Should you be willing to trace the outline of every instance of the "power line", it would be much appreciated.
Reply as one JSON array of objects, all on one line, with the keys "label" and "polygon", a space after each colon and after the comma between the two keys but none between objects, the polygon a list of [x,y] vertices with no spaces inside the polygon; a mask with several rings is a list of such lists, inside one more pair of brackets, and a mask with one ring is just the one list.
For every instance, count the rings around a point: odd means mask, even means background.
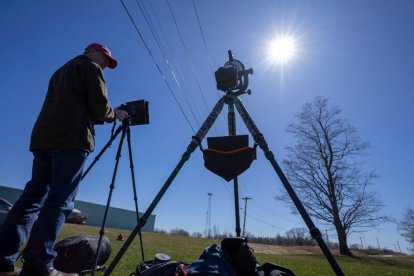
[{"label": "power line", "polygon": [[157,68],[162,77],[162,78],[167,86],[176,103],[179,107],[188,124],[194,133],[195,133],[195,131],[188,118],[178,100],[173,92],[171,87],[168,82],[165,76],[162,72],[152,53],[147,44],[140,31],[127,8],[124,3],[123,0],[120,0],[122,4],[122,5],[125,10],[135,29],[140,38],[144,45],[153,62]]},{"label": "power line", "polygon": [[196,75],[195,69],[189,56],[189,54],[178,25],[174,14],[170,5],[169,0],[167,0],[167,3],[174,22],[182,44],[188,61],[192,70],[193,75],[195,79],[200,92],[205,106],[208,113],[210,109],[211,108],[209,108],[205,99],[203,90],[202,89],[198,79]]},{"label": "power line", "polygon": [[[165,59],[176,82],[181,91],[182,89],[174,71],[178,71],[184,82],[184,79],[179,69],[179,66],[177,66],[177,69],[172,68],[173,64],[169,62],[169,58],[166,57],[168,54],[163,45],[160,38],[156,33],[154,24],[152,23],[144,4],[140,5],[138,0],[136,0],[137,3],[151,30],[156,41]],[[171,48],[168,42],[167,36],[166,35],[159,20],[156,12],[155,12],[151,1],[149,1],[150,8],[154,16],[156,21],[168,47]],[[234,195],[230,191],[224,180],[220,179],[231,198],[234,199]],[[196,122],[198,123],[196,117],[192,111],[191,105],[188,101],[187,97],[185,95],[184,97],[186,100],[188,106]],[[175,20],[174,16],[171,9],[169,9],[174,19]],[[217,133],[215,126],[213,124],[214,131]],[[211,62],[209,62],[211,71]],[[201,118],[199,114],[197,111],[197,115]],[[179,63],[174,60],[177,64]],[[204,42],[205,40],[203,35]],[[177,29],[178,27],[176,23]],[[206,45],[205,48],[207,50]],[[200,28],[201,30],[201,25]]]},{"label": "power line", "polygon": [[[266,211],[267,214],[274,216],[272,217],[282,218],[284,222],[285,221],[288,221],[292,223],[297,223],[297,221],[293,219],[294,217],[294,215],[286,215],[285,213],[281,212],[279,207],[272,208],[262,203],[264,202],[259,201],[255,201],[255,204],[251,206],[253,207],[251,208],[258,208],[261,212]],[[268,202],[268,200],[263,201],[266,202]]]},{"label": "power line", "polygon": [[146,21],[147,25],[149,26],[150,30],[154,37],[157,43],[157,44],[161,51],[165,59],[167,64],[169,63],[167,58],[166,56],[166,52],[157,33],[156,34],[155,28],[150,19],[147,11],[144,5],[143,4],[141,5],[139,0],[135,0],[135,1],[137,4]]},{"label": "power line", "polygon": [[246,215],[249,217],[255,220],[271,227],[274,228],[284,231],[285,231],[287,230],[276,226],[272,224],[257,218],[252,216],[253,215]]},{"label": "power line", "polygon": [[[160,30],[162,34],[165,39],[165,43],[167,44],[167,48],[171,48],[168,41],[167,37],[158,18],[157,13],[155,12],[151,1],[149,1],[149,6],[151,11],[154,16]],[[234,195],[231,193],[226,183],[222,178],[221,181],[223,184],[231,199],[234,199]],[[184,83],[184,79],[179,69],[179,65],[178,64],[175,60],[176,59],[172,58],[175,63],[177,63],[177,68],[175,69],[180,75]],[[143,9],[145,13],[146,13],[148,18],[150,18],[144,4],[142,4]],[[172,69],[171,72],[175,79],[175,74]],[[166,57],[167,62],[169,66],[171,65],[172,67],[172,63],[168,63],[168,59]],[[217,134],[217,131],[214,125],[213,126],[214,130]],[[166,50],[165,49],[164,51],[167,56],[168,54]],[[181,88],[178,82],[178,80],[176,80],[178,86]],[[201,118],[197,111],[197,115]],[[153,25],[153,29],[155,30],[156,29]],[[148,20],[150,21],[152,25],[151,19]],[[192,99],[191,95],[190,93],[190,98]],[[161,41],[159,37],[157,38]],[[160,42],[161,46],[163,44]]]},{"label": "power line", "polygon": [[[210,56],[207,49],[207,45],[203,29],[201,23],[196,5],[195,6],[195,1],[193,0],[193,5],[197,20],[200,31],[203,41],[205,51],[208,61],[210,69],[211,74],[213,78],[213,83],[215,83],[215,76],[213,68],[211,62]],[[215,84],[217,95],[217,97],[220,98],[220,93]],[[224,117],[224,123],[226,126],[226,121]]]},{"label": "power line", "polygon": [[[207,103],[203,89],[201,85],[194,66],[189,54],[189,52],[185,42],[184,41],[183,36],[179,27],[175,16],[170,3],[169,0],[167,0],[168,7],[174,23],[176,29],[182,45],[188,62],[190,66],[192,73],[194,79],[196,83],[207,112],[208,113],[211,111]],[[202,32],[201,24],[197,14],[196,14],[198,21],[199,27],[202,34],[204,45],[209,62],[211,73],[212,69],[210,58],[208,54],[207,48],[204,36]],[[179,66],[177,66],[178,71],[184,84],[184,79],[179,69]],[[196,112],[199,117],[201,123],[199,123],[200,127],[203,120],[198,112]],[[217,135],[218,132],[215,125],[213,125],[213,129]],[[156,14],[152,6],[151,2],[149,2],[151,8],[156,16]],[[192,110],[191,107],[187,100],[188,107]],[[189,93],[191,101],[192,100],[191,93]],[[196,117],[192,111],[194,119]],[[197,107],[195,111],[198,111]],[[156,17],[158,22],[157,15]],[[216,90],[218,92],[217,87]],[[220,97],[220,95],[217,96]],[[165,34],[164,35],[166,38]],[[194,101],[193,102],[194,105]]]},{"label": "power line", "polygon": [[[195,1],[193,0],[193,5],[197,19],[198,24],[203,41],[205,51],[208,61],[211,73],[213,77],[213,82],[214,80],[214,71],[212,67],[210,56],[207,49],[207,46],[204,34],[199,17],[197,9],[195,3]],[[219,92],[217,88],[216,89],[218,97],[219,99],[220,97]]]},{"label": "power line", "polygon": [[[157,33],[154,25],[151,20],[145,7],[145,6],[140,4],[139,0],[136,0],[136,2],[149,27],[152,34],[165,60],[167,65],[170,70],[173,77],[178,87],[181,94],[185,100],[188,107],[193,117],[193,118],[200,128],[201,124],[199,120],[200,116],[198,112],[195,112],[191,105],[187,94],[180,84],[176,74],[175,71],[178,71],[181,75],[181,79],[183,80],[183,84],[184,84],[184,80],[182,76],[181,72],[173,67],[173,64],[169,62],[168,54]],[[198,119],[195,113],[197,113],[197,114],[199,118]],[[164,36],[167,42],[166,36]],[[162,30],[160,23],[159,25]],[[155,16],[157,15],[154,12]],[[159,19],[156,16],[157,20]]]}]

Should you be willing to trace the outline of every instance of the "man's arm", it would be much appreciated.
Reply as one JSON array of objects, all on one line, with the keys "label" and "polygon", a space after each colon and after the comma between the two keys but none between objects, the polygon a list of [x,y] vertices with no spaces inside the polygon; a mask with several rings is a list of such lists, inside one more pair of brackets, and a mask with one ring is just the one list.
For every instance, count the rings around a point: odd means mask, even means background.
[{"label": "man's arm", "polygon": [[85,69],[86,73],[85,80],[87,99],[88,110],[90,114],[97,123],[109,122],[113,122],[116,118],[116,114],[114,110],[111,106],[108,100],[107,95],[107,90],[105,81],[103,76],[102,71],[97,65],[92,63],[88,64],[85,64]]}]

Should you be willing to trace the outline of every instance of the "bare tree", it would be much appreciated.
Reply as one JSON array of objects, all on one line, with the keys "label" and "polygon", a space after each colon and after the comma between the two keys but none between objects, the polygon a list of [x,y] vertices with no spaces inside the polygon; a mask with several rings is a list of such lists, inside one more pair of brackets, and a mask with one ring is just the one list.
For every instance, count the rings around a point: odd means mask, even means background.
[{"label": "bare tree", "polygon": [[186,236],[190,236],[189,232],[186,231],[186,230],[179,228],[174,228],[170,230],[169,234],[171,235]]},{"label": "bare tree", "polygon": [[[316,97],[313,102],[304,104],[301,112],[296,117],[296,122],[289,125],[287,131],[296,138],[296,144],[292,147],[288,147],[288,155],[283,161],[287,176],[310,216],[314,217],[333,226],[336,230],[341,255],[352,255],[347,244],[347,238],[352,231],[361,230],[366,227],[376,227],[387,218],[379,214],[383,205],[376,193],[368,191],[367,186],[377,177],[373,171],[366,173],[361,169],[361,157],[369,145],[361,141],[355,128],[339,117],[341,111],[338,107],[329,108],[327,98]],[[293,205],[285,191],[278,198]]]},{"label": "bare tree", "polygon": [[402,220],[399,225],[399,229],[401,233],[412,246],[414,250],[414,209],[412,208],[408,208]]},{"label": "bare tree", "polygon": [[311,239],[308,233],[306,228],[298,228],[296,227],[291,229],[286,232],[286,237],[293,240],[295,245],[297,245],[301,246],[305,245],[305,241],[309,241]]}]

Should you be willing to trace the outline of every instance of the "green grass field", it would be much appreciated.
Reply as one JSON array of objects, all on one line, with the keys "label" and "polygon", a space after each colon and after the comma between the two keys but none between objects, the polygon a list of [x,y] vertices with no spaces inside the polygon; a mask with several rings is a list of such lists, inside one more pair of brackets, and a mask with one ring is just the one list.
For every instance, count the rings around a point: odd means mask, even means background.
[{"label": "green grass field", "polygon": [[[297,275],[334,275],[334,274],[325,257],[319,253],[315,253],[295,247],[263,246],[262,245],[251,245],[255,250],[255,256],[260,263],[270,262],[279,264],[289,268]],[[156,233],[143,233],[143,240],[146,260],[153,259],[154,255],[161,252],[169,255],[174,259],[183,261],[189,263],[198,258],[203,249],[215,243],[220,244],[219,240],[167,235]],[[374,257],[368,256],[351,257],[335,256],[345,275],[414,275],[414,257],[398,256],[378,256]],[[125,276],[135,271],[136,267],[141,261],[141,253],[139,243],[139,238],[137,237],[127,251],[114,270],[113,275],[120,275]],[[60,236],[59,240],[69,236],[80,235],[99,235],[99,228],[90,226],[80,225],[65,224]],[[111,241],[112,251],[111,257],[106,264],[107,267],[125,242],[115,240],[119,233],[124,233],[125,241],[130,232],[123,230],[110,229],[105,229],[106,234]]]}]

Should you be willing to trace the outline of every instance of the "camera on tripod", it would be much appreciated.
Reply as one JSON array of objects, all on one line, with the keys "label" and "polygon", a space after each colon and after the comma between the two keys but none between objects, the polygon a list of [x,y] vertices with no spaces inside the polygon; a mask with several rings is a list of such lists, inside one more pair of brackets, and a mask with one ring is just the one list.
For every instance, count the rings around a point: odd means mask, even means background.
[{"label": "camera on tripod", "polygon": [[234,94],[239,95],[246,93],[250,94],[250,90],[246,91],[248,84],[248,75],[254,73],[252,68],[246,70],[243,64],[238,60],[233,59],[232,51],[228,50],[229,57],[229,61],[226,62],[223,67],[221,67],[215,72],[215,76],[217,85],[217,89],[225,92]]},{"label": "camera on tripod", "polygon": [[130,126],[131,125],[138,125],[149,124],[149,113],[148,102],[144,100],[139,100],[135,101],[132,101],[124,103],[126,104],[121,104],[121,106],[117,107],[117,109],[125,111],[128,113],[129,117],[128,117]]}]

